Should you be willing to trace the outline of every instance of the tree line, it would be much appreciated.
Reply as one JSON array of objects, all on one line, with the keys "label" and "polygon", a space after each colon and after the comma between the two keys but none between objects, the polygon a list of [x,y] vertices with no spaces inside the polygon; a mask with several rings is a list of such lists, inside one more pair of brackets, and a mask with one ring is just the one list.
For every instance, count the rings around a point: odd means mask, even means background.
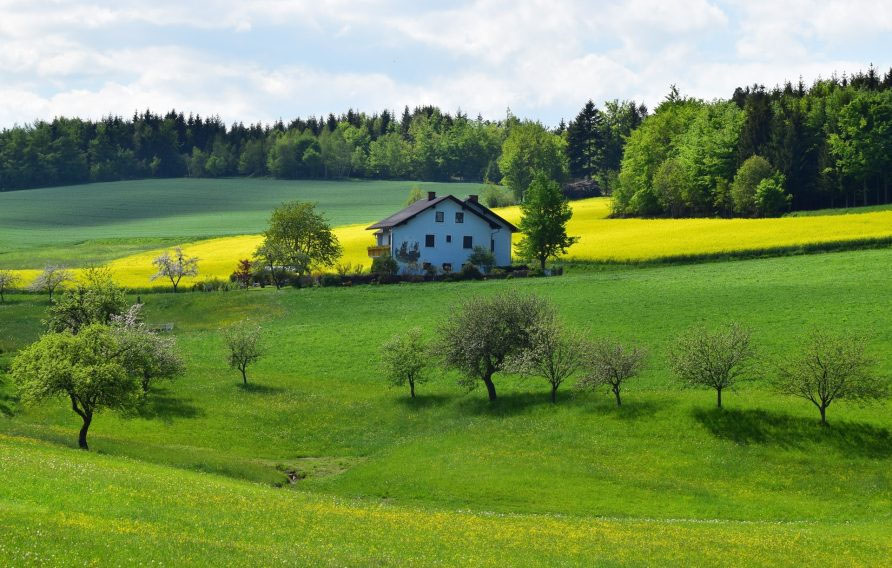
[{"label": "tree line", "polygon": [[734,216],[753,217],[777,215],[787,211],[889,203],[892,172],[892,69],[882,78],[873,66],[864,73],[815,81],[809,88],[801,81],[768,90],[762,85],[736,89],[730,100],[707,101],[683,97],[675,88],[629,137],[624,152],[614,198],[614,213],[619,216]]},{"label": "tree line", "polygon": [[[507,373],[539,378],[548,384],[550,401],[556,404],[558,389],[575,376],[578,391],[608,390],[621,407],[623,390],[643,371],[648,355],[646,349],[608,337],[594,338],[559,322],[554,306],[542,298],[510,292],[489,297],[475,297],[452,307],[445,322],[437,328],[437,337],[430,341],[418,327],[394,335],[380,347],[380,367],[384,379],[393,386],[409,386],[410,396],[415,398],[417,386],[429,378],[434,367],[450,368],[459,374],[459,385],[470,390],[484,383],[490,401],[497,401],[496,376]],[[807,400],[818,410],[822,426],[827,424],[827,409],[835,401],[873,402],[889,397],[889,381],[876,373],[877,362],[866,353],[866,338],[853,333],[833,334],[817,328],[800,339],[798,348],[775,362],[760,359],[749,330],[735,321],[717,327],[695,326],[677,335],[667,351],[666,364],[681,388],[706,388],[715,392],[717,408],[723,408],[722,394],[742,383],[766,374],[774,391]]]},{"label": "tree line", "polygon": [[790,210],[889,203],[892,162],[892,70],[881,76],[872,65],[865,73],[816,80],[809,88],[801,81],[769,89],[760,84],[736,89],[729,100],[706,101],[682,96],[674,87],[653,113],[633,101],[609,100],[600,108],[589,100],[570,122],[550,128],[537,121],[519,119],[509,111],[502,120],[472,119],[460,111],[451,114],[431,105],[370,114],[354,111],[282,122],[226,125],[218,116],[204,117],[172,111],[162,115],[146,110],[127,119],[112,115],[97,121],[61,118],[0,130],[0,190],[141,178],[267,176],[283,179],[327,179],[354,178],[492,182],[482,196],[489,206],[519,202],[538,173],[560,183],[566,196],[613,195],[616,216],[698,216],[753,217],[777,215]]},{"label": "tree line", "polygon": [[552,130],[535,121],[521,120],[508,111],[504,119],[495,121],[470,118],[459,110],[453,115],[434,106],[406,107],[400,117],[391,111],[369,114],[351,110],[338,116],[298,118],[288,122],[225,125],[218,116],[204,117],[173,111],[160,115],[147,110],[128,119],[113,115],[94,121],[66,117],[0,130],[0,190],[145,178],[250,176],[269,176],[282,179],[331,179],[348,178],[483,181],[505,184],[519,197],[539,169],[561,183],[571,176],[608,179],[607,171],[618,171],[624,138],[647,112],[645,108],[630,101],[610,101],[601,112],[591,102],[586,105],[584,128],[575,121]]}]

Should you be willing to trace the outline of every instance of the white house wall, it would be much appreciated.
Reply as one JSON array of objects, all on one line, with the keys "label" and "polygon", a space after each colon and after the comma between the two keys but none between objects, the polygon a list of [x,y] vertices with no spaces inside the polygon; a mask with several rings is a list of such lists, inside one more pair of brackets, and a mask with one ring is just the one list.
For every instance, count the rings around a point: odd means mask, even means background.
[{"label": "white house wall", "polygon": [[[407,242],[410,249],[415,242],[419,244],[420,257],[419,266],[426,262],[431,264],[441,271],[443,263],[451,263],[453,271],[459,271],[473,250],[463,248],[464,236],[472,236],[473,246],[481,245],[490,249],[490,238],[494,241],[494,254],[497,265],[502,266],[511,264],[511,231],[505,227],[492,229],[489,223],[470,210],[451,200],[445,200],[411,218],[407,222],[392,229],[392,249],[395,256],[403,242]],[[426,235],[434,235],[434,247],[425,247]],[[455,223],[455,212],[464,212],[464,223]],[[444,212],[444,222],[435,222],[437,212]],[[451,242],[447,242],[447,236],[451,236]]]}]

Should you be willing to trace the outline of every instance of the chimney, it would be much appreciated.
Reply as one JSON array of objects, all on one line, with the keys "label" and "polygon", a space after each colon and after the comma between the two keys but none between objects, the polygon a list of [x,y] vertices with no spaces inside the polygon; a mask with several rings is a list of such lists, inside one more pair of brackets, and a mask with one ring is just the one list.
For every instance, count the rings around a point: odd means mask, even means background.
[{"label": "chimney", "polygon": [[429,191],[428,194],[428,200],[434,200],[436,197],[436,192],[432,191]]},{"label": "chimney", "polygon": [[472,195],[469,195],[467,200],[470,202],[474,203],[478,203],[478,195],[474,194],[470,194]]}]

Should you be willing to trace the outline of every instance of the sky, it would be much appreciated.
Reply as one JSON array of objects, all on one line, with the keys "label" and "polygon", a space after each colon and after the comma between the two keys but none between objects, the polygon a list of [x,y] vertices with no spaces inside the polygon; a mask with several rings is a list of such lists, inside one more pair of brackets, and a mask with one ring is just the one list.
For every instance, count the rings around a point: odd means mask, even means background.
[{"label": "sky", "polygon": [[349,108],[370,112],[426,104],[492,119],[503,118],[508,108],[519,117],[537,119],[549,125],[572,119],[587,100],[633,99],[654,108],[674,83],[684,95],[709,99],[730,97],[735,87],[758,82],[767,86],[862,70],[872,63],[883,73],[892,65],[892,1],[776,0],[689,0],[573,1],[476,0],[463,2],[302,0],[118,0],[111,2],[0,0],[0,128],[64,115],[95,119],[109,114],[132,115],[135,110],[177,110],[221,117],[226,123],[265,121],[345,112]]}]

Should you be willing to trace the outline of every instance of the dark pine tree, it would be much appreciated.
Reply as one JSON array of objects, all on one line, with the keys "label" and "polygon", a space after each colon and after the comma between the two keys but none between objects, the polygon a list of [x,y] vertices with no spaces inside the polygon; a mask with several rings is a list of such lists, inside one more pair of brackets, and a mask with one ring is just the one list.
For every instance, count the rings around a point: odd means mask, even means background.
[{"label": "dark pine tree", "polygon": [[601,172],[604,150],[604,142],[605,136],[603,115],[595,106],[593,102],[589,100],[574,120],[567,126],[568,138],[568,144],[567,151],[571,176],[575,178],[592,178]]}]

